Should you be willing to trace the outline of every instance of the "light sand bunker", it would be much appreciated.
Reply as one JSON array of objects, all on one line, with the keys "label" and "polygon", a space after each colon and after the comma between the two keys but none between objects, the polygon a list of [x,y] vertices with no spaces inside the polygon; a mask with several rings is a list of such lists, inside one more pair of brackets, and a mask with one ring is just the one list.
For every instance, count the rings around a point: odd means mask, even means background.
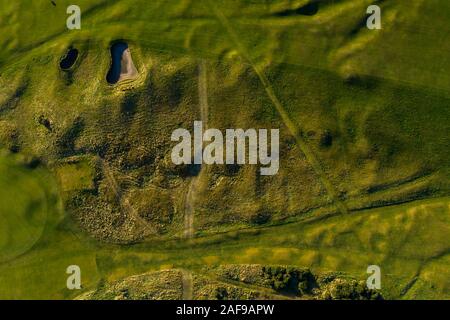
[{"label": "light sand bunker", "polygon": [[131,80],[137,78],[138,74],[138,72],[136,68],[132,59],[130,49],[128,48],[123,52],[121,62],[121,72],[118,81],[119,82],[126,80]]},{"label": "light sand bunker", "polygon": [[111,66],[109,71],[107,75],[107,79],[108,83],[113,84],[126,80],[132,80],[138,78],[138,72],[136,68],[132,59],[131,53],[127,43],[123,42],[118,42],[111,46]]}]

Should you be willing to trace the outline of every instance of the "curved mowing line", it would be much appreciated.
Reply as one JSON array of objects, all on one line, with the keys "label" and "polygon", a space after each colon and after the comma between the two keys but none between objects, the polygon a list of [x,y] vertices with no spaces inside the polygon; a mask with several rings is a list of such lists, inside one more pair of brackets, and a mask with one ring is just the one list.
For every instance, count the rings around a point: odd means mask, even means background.
[{"label": "curved mowing line", "polygon": [[300,130],[293,122],[290,118],[288,113],[279,100],[265,74],[256,65],[249,56],[245,47],[240,41],[233,28],[226,17],[214,6],[211,0],[208,0],[209,5],[221,23],[227,31],[231,39],[237,47],[240,53],[250,64],[258,76],[267,94],[281,117],[283,122],[294,137],[298,146],[304,154],[318,176],[336,206],[341,213],[346,214],[349,212],[346,206],[338,197],[333,185],[328,179],[319,161],[315,155],[301,135]]},{"label": "curved mowing line", "polygon": [[[20,190],[20,192],[31,192],[32,189],[35,196],[39,193],[39,202],[42,206],[38,214],[42,213],[42,217],[43,221],[37,226],[28,224],[30,222],[23,219],[25,218],[12,215],[5,221],[1,222],[7,226],[17,228],[17,230],[13,229],[12,231],[16,232],[27,231],[29,236],[22,245],[15,243],[13,238],[10,233],[5,234],[8,238],[6,244],[8,245],[12,245],[13,250],[9,253],[6,249],[6,255],[3,251],[4,247],[0,246],[0,265],[8,263],[26,254],[33,249],[34,246],[42,240],[45,231],[49,222],[49,215],[50,207],[48,195],[45,186],[44,188],[38,180],[42,177],[35,177],[34,175],[33,179],[28,181],[30,185],[28,190]],[[19,175],[19,179],[30,174],[20,171]],[[34,232],[30,233],[29,227],[33,228],[34,227],[38,228],[38,232]],[[18,245],[19,247],[14,249],[14,245]],[[11,228],[7,230],[11,232]]]}]

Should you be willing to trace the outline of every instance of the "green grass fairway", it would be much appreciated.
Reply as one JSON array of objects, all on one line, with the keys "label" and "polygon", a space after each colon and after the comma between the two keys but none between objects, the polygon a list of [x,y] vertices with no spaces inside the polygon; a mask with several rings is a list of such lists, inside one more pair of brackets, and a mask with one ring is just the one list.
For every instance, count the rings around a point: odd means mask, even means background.
[{"label": "green grass fairway", "polygon": [[0,199],[2,199],[0,211],[1,215],[0,244],[0,261],[3,262],[10,260],[24,253],[32,248],[35,243],[39,240],[43,233],[46,225],[48,212],[50,206],[46,186],[42,186],[42,173],[37,170],[26,169],[25,165],[16,164],[12,157],[2,155],[0,159]]}]

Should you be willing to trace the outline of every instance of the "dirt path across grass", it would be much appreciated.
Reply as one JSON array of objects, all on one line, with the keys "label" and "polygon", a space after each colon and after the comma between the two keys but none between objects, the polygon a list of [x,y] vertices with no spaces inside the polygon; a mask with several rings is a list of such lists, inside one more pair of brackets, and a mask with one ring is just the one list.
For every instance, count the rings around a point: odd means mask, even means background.
[{"label": "dirt path across grass", "polygon": [[[189,184],[188,191],[186,195],[185,204],[184,234],[185,238],[193,238],[195,230],[194,225],[195,205],[196,195],[199,189],[199,185],[203,175],[204,175],[205,171],[202,165],[197,175],[192,178]],[[201,120],[203,123],[203,128],[205,131],[208,127],[208,111],[207,80],[207,66],[205,60],[200,60],[198,68],[198,89],[200,113]]]},{"label": "dirt path across grass", "polygon": [[117,182],[116,178],[115,178],[112,170],[107,162],[103,159],[99,158],[104,176],[108,185],[111,189],[115,196],[121,208],[127,215],[131,217],[148,232],[151,234],[155,234],[156,230],[140,216],[130,204],[127,199],[122,199],[123,197],[121,188]]},{"label": "dirt path across grass", "polygon": [[182,300],[192,300],[193,298],[193,282],[192,273],[188,270],[184,270],[183,268],[182,273],[182,287],[183,291]]}]

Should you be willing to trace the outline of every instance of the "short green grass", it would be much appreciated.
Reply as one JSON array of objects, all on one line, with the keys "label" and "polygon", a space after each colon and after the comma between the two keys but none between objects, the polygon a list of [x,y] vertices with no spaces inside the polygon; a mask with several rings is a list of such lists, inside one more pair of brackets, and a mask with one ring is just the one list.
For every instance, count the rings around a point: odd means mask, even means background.
[{"label": "short green grass", "polygon": [[87,159],[75,159],[68,163],[64,163],[58,166],[56,170],[56,174],[59,180],[60,187],[63,192],[67,192],[79,190],[91,190],[95,188],[95,180],[94,171],[95,164]]}]

